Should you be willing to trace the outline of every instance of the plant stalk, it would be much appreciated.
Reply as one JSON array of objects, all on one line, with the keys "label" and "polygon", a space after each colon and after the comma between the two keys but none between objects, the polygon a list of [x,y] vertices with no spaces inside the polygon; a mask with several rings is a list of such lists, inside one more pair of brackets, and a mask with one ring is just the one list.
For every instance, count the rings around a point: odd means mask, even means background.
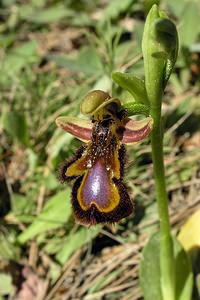
[{"label": "plant stalk", "polygon": [[[151,136],[152,155],[154,172],[156,191],[157,202],[160,225],[160,257],[161,279],[161,284],[162,290],[163,300],[175,300],[175,269],[173,248],[173,244],[171,235],[169,215],[168,208],[168,198],[166,189],[165,176],[164,164],[163,153],[163,134],[162,130],[161,109],[160,105],[152,105],[150,113],[154,120],[154,125]],[[156,101],[157,103],[161,102]]]}]

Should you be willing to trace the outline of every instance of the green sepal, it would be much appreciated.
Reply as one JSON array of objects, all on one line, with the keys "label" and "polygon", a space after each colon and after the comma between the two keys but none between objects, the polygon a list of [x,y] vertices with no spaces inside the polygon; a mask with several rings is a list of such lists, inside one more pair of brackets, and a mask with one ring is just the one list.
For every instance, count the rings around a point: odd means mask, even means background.
[{"label": "green sepal", "polygon": [[127,102],[122,105],[122,108],[127,110],[128,112],[128,116],[138,115],[142,114],[141,115],[149,116],[150,111],[149,106],[135,102]]},{"label": "green sepal", "polygon": [[113,81],[119,85],[119,86],[128,91],[129,91],[134,98],[136,102],[141,103],[147,105],[149,105],[148,99],[145,87],[144,81],[142,80],[130,73],[128,73],[114,72],[113,74],[112,72],[112,77]]}]

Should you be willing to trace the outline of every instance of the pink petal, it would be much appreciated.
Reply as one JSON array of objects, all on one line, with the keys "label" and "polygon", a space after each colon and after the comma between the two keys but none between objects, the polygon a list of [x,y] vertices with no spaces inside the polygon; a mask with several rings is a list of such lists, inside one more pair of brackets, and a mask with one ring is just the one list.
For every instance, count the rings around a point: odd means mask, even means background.
[{"label": "pink petal", "polygon": [[125,130],[123,134],[123,136],[122,143],[126,144],[130,144],[135,143],[141,141],[147,137],[151,131],[153,123],[153,119],[150,117],[147,118],[139,121],[135,121],[131,119],[129,119],[125,126]]},{"label": "pink petal", "polygon": [[61,128],[65,131],[71,134],[80,140],[84,142],[87,142],[91,140],[92,127],[93,125],[91,121],[77,118],[75,117],[58,117],[56,120],[56,122],[57,126]]}]

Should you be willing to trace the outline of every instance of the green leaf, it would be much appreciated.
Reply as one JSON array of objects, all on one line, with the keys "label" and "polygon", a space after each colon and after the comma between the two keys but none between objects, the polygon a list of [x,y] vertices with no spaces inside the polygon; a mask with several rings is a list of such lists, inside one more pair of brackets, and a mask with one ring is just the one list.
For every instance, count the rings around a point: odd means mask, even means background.
[{"label": "green leaf", "polygon": [[28,64],[36,62],[40,59],[37,53],[37,47],[38,45],[36,41],[30,41],[24,43],[18,47],[15,48],[7,54],[2,62],[0,78],[0,81],[4,81],[7,76],[10,76],[12,79],[14,75],[15,75],[24,67]]},{"label": "green leaf", "polygon": [[27,146],[29,145],[29,137],[27,124],[25,116],[21,113],[16,111],[8,111],[3,114],[3,128],[11,135],[13,139],[16,139],[23,144]]},{"label": "green leaf", "polygon": [[44,177],[44,178],[43,182],[45,187],[50,191],[51,190],[55,190],[59,185],[60,187],[60,184],[56,175],[56,172],[55,174],[53,173],[49,174],[48,176]]},{"label": "green leaf", "polygon": [[26,152],[28,157],[28,172],[29,176],[33,174],[38,162],[38,158],[39,154],[37,152],[37,154],[30,148],[28,148],[27,150],[26,148]]},{"label": "green leaf", "polygon": [[198,296],[200,297],[200,275],[199,273],[196,277],[196,284]]},{"label": "green leaf", "polygon": [[12,294],[14,290],[12,283],[12,279],[10,275],[8,274],[0,273],[0,296],[4,296]]},{"label": "green leaf", "polygon": [[[161,287],[160,257],[160,247],[159,234],[154,234],[149,240],[146,246],[144,247],[140,264],[140,282],[144,295],[144,300],[150,300],[154,299],[158,300],[162,300]],[[190,300],[192,295],[193,279],[190,262],[186,253],[176,238],[173,238],[173,244],[175,260],[175,264],[176,274],[175,272],[176,280],[176,300]]]},{"label": "green leaf", "polygon": [[103,73],[103,67],[100,59],[99,56],[96,51],[93,47],[83,47],[76,58],[70,58],[67,56],[61,55],[63,56],[53,55],[49,56],[50,59],[54,61],[57,65],[61,67],[66,68],[73,72],[82,72],[87,75],[94,75],[98,76],[98,75]]},{"label": "green leaf", "polygon": [[176,269],[176,299],[181,300],[188,300],[192,299],[193,280],[193,276],[189,259],[186,252],[176,238],[173,239],[173,240]]},{"label": "green leaf", "polygon": [[110,77],[105,74],[106,75],[102,75],[99,79],[97,79],[92,89],[93,90],[102,90],[107,91],[111,90],[112,85],[112,81]]},{"label": "green leaf", "polygon": [[66,8],[64,5],[60,4],[56,5],[54,5],[51,7],[43,9],[34,9],[33,6],[29,5],[23,5],[23,6],[19,11],[19,12],[21,19],[24,19],[30,22],[30,21],[37,24],[46,24],[56,22],[73,15],[71,10]]},{"label": "green leaf", "polygon": [[129,6],[130,6],[136,1],[130,0],[122,0],[124,1],[118,0],[114,0],[116,1],[110,1],[106,7],[106,9],[104,11],[103,15],[101,19],[101,23],[104,23],[109,20],[114,19],[118,17],[120,13],[124,13],[123,12],[128,10]]},{"label": "green leaf", "polygon": [[65,190],[60,192],[51,198],[49,199],[40,215],[36,217],[34,221],[24,232],[19,235],[18,240],[20,243],[24,243],[28,240],[31,239],[36,236],[49,230],[55,229],[61,227],[68,221],[71,216],[70,189],[71,188],[66,188]]},{"label": "green leaf", "polygon": [[142,103],[148,105],[148,100],[146,91],[144,81],[140,79],[129,73],[114,72],[112,75],[112,78],[115,83],[116,83],[121,87],[126,90],[129,91],[137,102]]},{"label": "green leaf", "polygon": [[140,262],[140,267],[139,274],[140,284],[143,292],[144,298],[146,300],[151,300],[155,299],[158,300],[162,300],[161,287],[160,276],[161,278],[160,270],[160,266],[159,259],[160,261],[159,248],[160,248],[159,241],[159,236],[155,233],[149,240],[143,250],[142,254],[142,258]]},{"label": "green leaf", "polygon": [[180,26],[179,30],[180,42],[181,46],[186,46],[188,47],[197,40],[198,36],[200,32],[199,22],[200,16],[200,4],[196,2],[192,1],[189,1],[185,6],[185,8],[181,16],[180,21]]},{"label": "green leaf", "polygon": [[69,147],[74,137],[72,135],[64,133],[61,130],[57,129],[59,130],[55,130],[53,135],[50,140],[46,148],[46,151],[52,164],[55,165],[60,152],[63,149],[66,147],[70,148]]},{"label": "green leaf", "polygon": [[56,263],[52,260],[50,265],[49,268],[48,275],[47,275],[49,279],[50,279],[52,284],[54,284],[56,282],[60,275],[62,271],[62,270],[60,265]]},{"label": "green leaf", "polygon": [[13,193],[12,196],[12,202],[11,200],[12,208],[12,213],[17,216],[18,215],[25,213],[30,213],[33,206],[33,203],[28,196],[27,194],[26,196],[19,194]]},{"label": "green leaf", "polygon": [[185,10],[185,7],[188,0],[182,0],[181,2],[181,6],[179,1],[169,0],[165,0],[167,7],[168,5],[167,10],[173,12],[173,16],[174,14],[179,20],[179,18],[182,19],[182,15]]},{"label": "green leaf", "polygon": [[7,233],[0,232],[0,258],[6,260],[15,260],[15,261],[19,258],[17,246],[16,248],[15,244],[15,237],[13,232],[5,232]]},{"label": "green leaf", "polygon": [[15,40],[16,37],[14,33],[8,34],[8,33],[4,35],[2,34],[0,34],[0,47],[2,48],[6,48],[11,45],[12,45],[12,44]]},{"label": "green leaf", "polygon": [[92,239],[96,237],[98,234],[101,228],[100,226],[96,226],[92,228],[89,228],[81,227],[80,230],[75,233],[71,233],[71,235],[67,237],[66,243],[65,241],[63,244],[63,246],[61,250],[56,256],[57,260],[62,264],[64,264],[74,252],[80,248],[84,245],[92,241]]}]

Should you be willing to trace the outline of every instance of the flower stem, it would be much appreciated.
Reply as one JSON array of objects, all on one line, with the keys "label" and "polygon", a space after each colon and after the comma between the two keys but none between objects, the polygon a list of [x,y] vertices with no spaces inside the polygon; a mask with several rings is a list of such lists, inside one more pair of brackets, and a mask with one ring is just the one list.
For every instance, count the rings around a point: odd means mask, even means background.
[{"label": "flower stem", "polygon": [[163,300],[175,300],[175,269],[173,248],[173,244],[171,235],[170,226],[168,207],[168,198],[166,189],[165,176],[163,156],[163,135],[162,130],[161,109],[158,105],[154,106],[152,105],[151,111],[151,115],[154,120],[154,127],[152,131],[151,137],[152,153],[154,173],[156,189],[158,210],[160,225],[160,258],[161,280],[161,286],[162,290]]},{"label": "flower stem", "polygon": [[153,5],[147,17],[145,24],[142,43],[142,47],[144,60],[145,74],[145,85],[150,107],[150,114],[153,118],[154,123],[151,138],[153,164],[155,180],[158,211],[160,224],[160,263],[162,296],[163,300],[175,300],[175,265],[173,249],[173,243],[171,235],[168,206],[168,198],[166,189],[163,154],[163,139],[161,113],[162,100],[165,87],[172,71],[177,57],[178,47],[178,36],[176,28],[172,21],[170,21],[164,13],[160,11],[157,5]]}]

